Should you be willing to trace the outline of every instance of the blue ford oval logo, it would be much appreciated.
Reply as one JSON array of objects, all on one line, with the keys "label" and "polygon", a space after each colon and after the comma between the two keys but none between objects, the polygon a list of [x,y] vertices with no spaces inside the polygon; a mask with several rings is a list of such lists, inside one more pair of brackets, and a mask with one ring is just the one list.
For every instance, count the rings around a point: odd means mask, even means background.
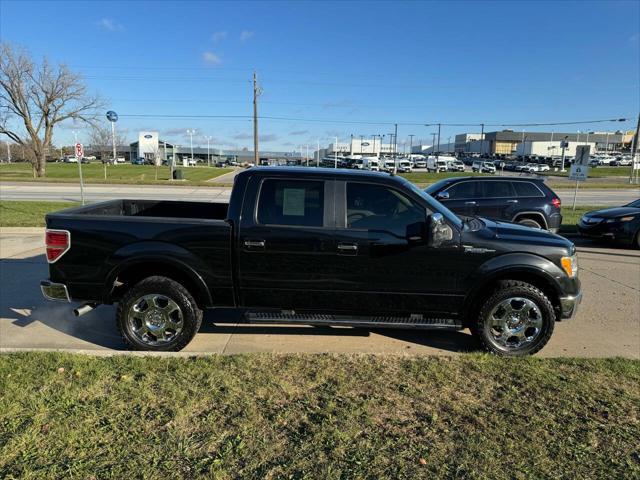
[{"label": "blue ford oval logo", "polygon": [[368,146],[371,144],[367,142],[364,142],[360,145],[364,146]]},{"label": "blue ford oval logo", "polygon": [[153,138],[153,136],[149,134],[145,135],[144,134],[144,138],[149,139]]}]

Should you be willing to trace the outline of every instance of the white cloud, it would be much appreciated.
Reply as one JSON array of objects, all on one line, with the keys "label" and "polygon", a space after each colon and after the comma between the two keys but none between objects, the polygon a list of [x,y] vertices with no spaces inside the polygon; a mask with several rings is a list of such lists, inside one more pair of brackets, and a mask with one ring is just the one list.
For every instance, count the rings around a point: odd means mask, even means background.
[{"label": "white cloud", "polygon": [[228,34],[227,31],[217,31],[212,35],[212,39],[214,43],[218,43],[218,42],[223,40],[226,39]]},{"label": "white cloud", "polygon": [[210,51],[204,51],[202,55],[203,60],[206,64],[213,65],[217,65],[221,63],[221,58],[216,54]]},{"label": "white cloud", "polygon": [[103,30],[115,32],[116,31],[120,31],[124,29],[124,27],[113,19],[109,18],[101,18],[97,23],[98,27]]},{"label": "white cloud", "polygon": [[240,35],[240,40],[243,42],[247,41],[252,38],[255,34],[255,32],[246,30],[243,30]]}]

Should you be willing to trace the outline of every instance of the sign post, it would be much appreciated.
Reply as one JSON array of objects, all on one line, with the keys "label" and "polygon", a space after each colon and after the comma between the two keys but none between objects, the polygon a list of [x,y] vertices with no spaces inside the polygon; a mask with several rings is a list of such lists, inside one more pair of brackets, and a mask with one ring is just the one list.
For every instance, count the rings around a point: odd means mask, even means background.
[{"label": "sign post", "polygon": [[81,198],[82,205],[85,204],[83,188],[83,182],[82,169],[81,164],[82,166],[82,160],[84,156],[84,151],[82,143],[75,143],[75,156],[77,160],[79,171],[80,186]]},{"label": "sign post", "polygon": [[[114,165],[117,165],[117,158],[115,138],[115,123],[118,119],[118,116],[116,112],[111,110],[106,112],[106,116],[108,120],[111,124],[112,136],[113,162]],[[104,179],[107,180],[107,162],[103,162],[104,164]]]},{"label": "sign post", "polygon": [[575,159],[570,171],[569,179],[577,181],[576,182],[572,209],[575,210],[577,193],[579,182],[586,181],[588,177],[589,163],[590,145],[581,145],[576,147],[576,152]]}]

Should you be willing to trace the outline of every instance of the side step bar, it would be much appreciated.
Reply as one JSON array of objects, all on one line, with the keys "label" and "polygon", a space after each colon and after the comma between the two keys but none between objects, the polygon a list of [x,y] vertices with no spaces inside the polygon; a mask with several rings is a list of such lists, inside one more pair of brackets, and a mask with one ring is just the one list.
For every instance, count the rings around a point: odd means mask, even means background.
[{"label": "side step bar", "polygon": [[319,326],[344,326],[378,328],[391,328],[437,330],[460,330],[464,328],[457,320],[448,318],[425,318],[421,315],[401,316],[357,316],[317,314],[298,314],[285,311],[281,312],[245,312],[245,318],[248,323],[291,324],[301,324]]}]

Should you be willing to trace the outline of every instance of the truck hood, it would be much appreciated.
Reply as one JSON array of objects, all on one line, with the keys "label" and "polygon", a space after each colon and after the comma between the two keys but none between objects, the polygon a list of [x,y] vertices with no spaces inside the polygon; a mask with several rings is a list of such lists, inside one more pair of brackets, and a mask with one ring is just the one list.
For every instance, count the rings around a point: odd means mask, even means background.
[{"label": "truck hood", "polygon": [[536,247],[540,247],[544,246],[549,247],[564,248],[569,252],[573,252],[575,248],[572,242],[561,236],[542,229],[538,229],[514,223],[491,220],[486,218],[482,218],[486,228],[492,232],[495,239],[508,242],[512,242],[520,244],[529,244]]}]

